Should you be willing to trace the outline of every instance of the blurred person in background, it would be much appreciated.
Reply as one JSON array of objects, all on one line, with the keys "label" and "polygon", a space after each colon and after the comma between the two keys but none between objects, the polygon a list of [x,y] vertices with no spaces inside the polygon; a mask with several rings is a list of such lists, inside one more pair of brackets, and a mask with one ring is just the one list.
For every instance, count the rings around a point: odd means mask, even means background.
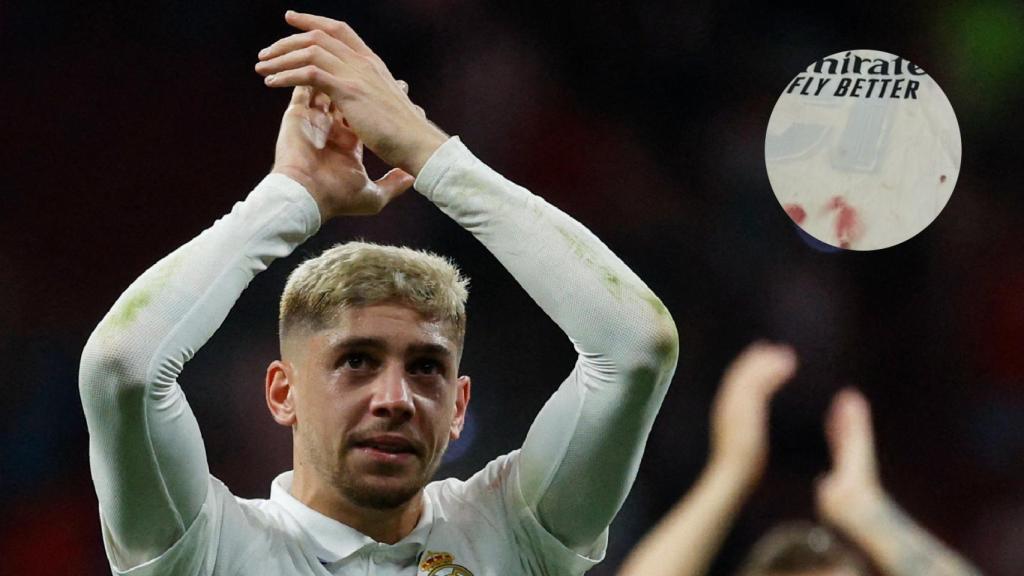
[{"label": "blurred person in background", "polygon": [[[816,484],[816,506],[823,525],[807,521],[790,521],[775,526],[756,543],[738,572],[739,576],[869,576],[871,572],[862,554],[886,576],[980,576],[980,572],[914,522],[881,487],[869,403],[858,390],[847,388],[835,395],[826,417],[825,431],[831,453],[832,467]],[[789,346],[756,342],[743,351],[726,370],[711,412],[710,458],[695,486],[636,546],[619,570],[619,576],[699,576],[705,574],[738,513],[764,473],[768,457],[769,404],[774,394],[795,374],[798,358]],[[845,543],[833,530],[857,547]]]},{"label": "blurred person in background", "polygon": [[[269,86],[294,88],[277,141],[274,169],[249,196],[207,230],[151,267],[125,291],[94,331],[82,355],[80,390],[90,435],[90,459],[107,555],[115,574],[458,574],[462,575],[581,574],[603,558],[608,527],[632,486],[648,434],[675,368],[679,340],[670,315],[650,289],[583,225],[485,166],[456,138],[443,133],[407,96],[406,89],[348,25],[327,18],[289,12],[287,22],[305,32],[286,37],[260,53],[258,68]],[[497,458],[469,480],[430,481],[450,440],[459,438],[470,398],[470,379],[458,374],[465,327],[466,282],[450,262],[429,253],[357,242],[339,245],[300,265],[287,281],[280,308],[281,359],[270,363],[265,382],[266,401],[276,422],[293,430],[294,469],[275,478],[269,500],[238,498],[210,474],[198,424],[177,381],[183,367],[218,328],[250,281],[276,258],[286,256],[333,217],[378,212],[411,185],[478,238],[568,336],[579,354],[576,366],[537,416],[521,449]],[[362,162],[363,144],[395,169],[379,180],[369,180]],[[511,341],[508,354],[521,353]]]}]

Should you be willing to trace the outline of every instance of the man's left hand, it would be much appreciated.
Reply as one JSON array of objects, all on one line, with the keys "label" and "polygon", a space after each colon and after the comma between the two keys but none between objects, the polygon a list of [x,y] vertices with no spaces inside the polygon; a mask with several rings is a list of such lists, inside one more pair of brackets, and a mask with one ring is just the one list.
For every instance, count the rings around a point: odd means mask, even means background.
[{"label": "man's left hand", "polygon": [[304,32],[284,38],[260,52],[256,71],[265,77],[266,84],[273,87],[309,86],[327,95],[340,110],[351,129],[366,146],[384,161],[415,176],[437,148],[448,139],[447,135],[425,117],[423,110],[412,102],[384,63],[346,23],[319,16],[288,11],[285,21]]}]

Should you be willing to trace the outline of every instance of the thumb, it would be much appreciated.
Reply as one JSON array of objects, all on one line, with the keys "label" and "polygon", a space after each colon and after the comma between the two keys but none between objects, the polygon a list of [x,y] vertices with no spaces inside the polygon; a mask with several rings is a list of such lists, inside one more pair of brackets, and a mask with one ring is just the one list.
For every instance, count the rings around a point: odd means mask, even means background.
[{"label": "thumb", "polygon": [[826,430],[833,457],[833,466],[839,469],[858,468],[872,469],[875,464],[874,444],[869,405],[861,393],[854,388],[845,388],[836,395],[830,408]]},{"label": "thumb", "polygon": [[387,203],[402,194],[412,186],[415,180],[413,176],[398,168],[394,168],[387,173],[382,177],[375,181],[375,183]]},{"label": "thumb", "polygon": [[312,94],[312,89],[304,86],[296,86],[293,90],[292,95],[290,100],[290,104],[295,105],[308,106],[311,100]]}]

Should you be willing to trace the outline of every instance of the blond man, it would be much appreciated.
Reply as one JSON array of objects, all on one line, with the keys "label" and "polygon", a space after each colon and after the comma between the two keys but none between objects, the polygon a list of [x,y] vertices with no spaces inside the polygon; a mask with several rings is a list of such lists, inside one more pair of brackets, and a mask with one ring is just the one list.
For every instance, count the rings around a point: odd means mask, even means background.
[{"label": "blond man", "polygon": [[[257,69],[272,87],[296,87],[280,131],[273,172],[224,218],[149,269],[125,291],[91,336],[82,356],[80,387],[90,433],[90,457],[107,553],[114,574],[233,575],[417,574],[448,575],[581,574],[603,558],[609,525],[631,486],[653,420],[674,370],[679,342],[671,317],[656,296],[588,230],[538,197],[502,178],[428,120],[384,64],[347,25],[317,16],[288,13],[287,22],[304,31],[262,50]],[[471,378],[458,373],[465,327],[466,280],[449,261],[428,253],[364,243],[343,244],[300,266],[287,281],[280,307],[281,358],[269,364],[265,385],[266,401],[275,421],[293,431],[293,469],[274,479],[269,499],[241,500],[209,474],[199,427],[176,380],[184,365],[215,331],[247,284],[276,258],[288,255],[331,217],[376,213],[411,185],[482,242],[569,337],[580,355],[577,364],[538,415],[520,450],[498,457],[468,480],[431,481],[449,441],[459,438],[471,396]],[[379,181],[369,180],[361,161],[363,144],[395,168]]]}]

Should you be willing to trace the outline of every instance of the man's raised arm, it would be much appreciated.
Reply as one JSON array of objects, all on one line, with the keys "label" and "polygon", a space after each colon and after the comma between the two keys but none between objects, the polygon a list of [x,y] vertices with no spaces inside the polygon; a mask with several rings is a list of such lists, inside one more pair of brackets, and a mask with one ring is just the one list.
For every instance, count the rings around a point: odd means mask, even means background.
[{"label": "man's raised arm", "polygon": [[677,332],[668,311],[650,289],[584,226],[525,189],[511,183],[476,159],[456,138],[439,147],[416,178],[416,188],[481,241],[568,336],[579,354],[577,365],[542,410],[532,426],[520,454],[519,490],[541,524],[569,547],[586,554],[611,521],[627,495],[637,472],[645,442],[674,370],[678,346]]},{"label": "man's raised arm", "polygon": [[591,552],[626,497],[636,473],[646,439],[675,368],[679,337],[666,307],[636,275],[585,227],[528,191],[506,180],[474,157],[457,138],[448,139],[402,94],[388,69],[347,24],[325,18],[289,12],[287,22],[306,32],[282,39],[260,53],[257,69],[272,87],[310,85],[330,96],[343,110],[347,121],[368,147],[389,164],[417,175],[416,188],[475,236],[498,258],[549,316],[567,333],[579,353],[578,365],[536,418],[519,457],[517,490],[536,519],[564,544],[580,553]]},{"label": "man's raised arm", "polygon": [[197,423],[177,382],[178,373],[220,325],[250,280],[277,258],[286,256],[316,231],[322,221],[342,213],[374,213],[411,184],[412,176],[396,170],[375,183],[367,178],[361,162],[361,145],[326,101],[312,100],[309,89],[297,89],[283,120],[277,146],[274,173],[266,177],[247,198],[207,230],[154,265],[129,286],[93,332],[83,352],[80,371],[80,391],[90,435],[90,463],[99,501],[105,542],[111,562],[122,571],[161,556],[191,528],[206,499],[209,476],[203,444]]},{"label": "man's raised arm", "polygon": [[833,463],[832,469],[818,481],[816,497],[819,514],[863,550],[882,573],[888,576],[981,576],[981,572],[960,554],[937,539],[899,507],[882,485],[879,474],[870,406],[864,395],[854,389],[844,389],[835,396],[826,419],[826,435],[830,445]]}]

